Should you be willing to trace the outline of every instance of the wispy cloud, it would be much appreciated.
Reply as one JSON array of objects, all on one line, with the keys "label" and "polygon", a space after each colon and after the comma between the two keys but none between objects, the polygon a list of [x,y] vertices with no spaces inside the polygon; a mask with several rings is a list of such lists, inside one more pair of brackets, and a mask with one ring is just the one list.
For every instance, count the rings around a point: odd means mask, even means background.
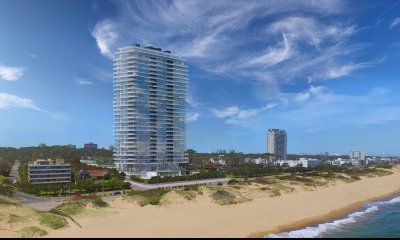
[{"label": "wispy cloud", "polygon": [[19,108],[26,108],[46,113],[50,113],[49,112],[42,109],[35,104],[33,100],[25,98],[17,97],[19,96],[9,94],[7,93],[0,93],[0,109]]},{"label": "wispy cloud", "polygon": [[187,122],[192,122],[197,121],[200,115],[199,113],[188,113],[187,116]]},{"label": "wispy cloud", "polygon": [[90,81],[86,79],[83,79],[80,78],[76,79],[76,81],[79,85],[83,86],[92,85],[94,84]]},{"label": "wispy cloud", "polygon": [[243,64],[246,66],[253,66],[268,67],[273,66],[282,62],[289,59],[293,54],[293,49],[291,49],[289,41],[285,33],[282,33],[283,41],[283,42],[282,46],[278,47],[269,47],[267,51],[263,54],[260,56],[255,57],[246,63]]},{"label": "wispy cloud", "polygon": [[384,57],[373,61],[357,63],[358,64],[351,64],[334,67],[330,69],[329,68],[325,74],[325,78],[332,79],[350,75],[353,72],[361,69],[366,68],[382,63],[385,59]]},{"label": "wispy cloud", "polygon": [[[188,58],[190,62],[210,73],[226,76],[236,81],[240,79],[266,88],[269,97],[280,92],[283,85],[295,82],[319,81],[340,78],[372,65],[365,64],[368,60],[359,61],[358,55],[366,46],[362,44],[350,44],[350,40],[358,31],[357,26],[342,18],[343,14],[349,12],[348,2],[339,0],[327,1],[290,0],[286,1],[194,1],[190,0],[150,1],[121,1],[115,2],[120,14],[116,17],[98,20],[91,32],[101,53],[108,58],[112,58],[112,54],[118,46],[123,46],[135,42],[160,46]],[[321,21],[327,17],[336,19],[336,21]]]},{"label": "wispy cloud", "polygon": [[[349,2],[340,0],[324,1],[295,0],[281,1],[197,1],[187,0],[165,1],[149,1],[119,1],[115,2],[120,14],[114,18],[101,19],[96,23],[91,32],[101,53],[108,58],[112,58],[112,54],[118,46],[123,46],[134,42],[159,46],[170,50],[188,59],[193,64],[212,75],[216,75],[234,81],[240,81],[254,86],[255,94],[263,101],[273,102],[281,100],[288,107],[309,105],[315,98],[332,96],[321,84],[328,80],[343,78],[363,69],[382,63],[385,59],[378,55],[367,60],[363,54],[369,45],[352,41],[361,29],[345,15],[352,11]],[[242,109],[233,103],[230,108],[210,110],[215,117],[223,119],[228,123],[244,122],[264,111],[266,107]],[[286,86],[303,85],[308,83],[315,85],[307,90],[287,94],[284,90]],[[192,95],[186,101],[199,112],[203,113]]]},{"label": "wispy cloud", "polygon": [[13,81],[17,80],[23,76],[25,71],[25,69],[20,67],[12,67],[8,66],[0,65],[0,79],[6,80],[9,81]]},{"label": "wispy cloud", "polygon": [[30,54],[30,57],[33,58],[37,58],[37,55],[35,54]]},{"label": "wispy cloud", "polygon": [[242,121],[255,116],[261,112],[267,110],[271,109],[277,106],[275,105],[277,104],[270,104],[258,109],[241,109],[236,106],[229,107],[221,110],[213,109],[211,111],[217,118],[221,118],[226,119],[226,123],[230,123],[231,124],[235,123],[239,123]]},{"label": "wispy cloud", "polygon": [[390,26],[391,29],[395,28],[395,27],[400,25],[400,17],[396,17],[398,18],[395,18],[392,22]]}]

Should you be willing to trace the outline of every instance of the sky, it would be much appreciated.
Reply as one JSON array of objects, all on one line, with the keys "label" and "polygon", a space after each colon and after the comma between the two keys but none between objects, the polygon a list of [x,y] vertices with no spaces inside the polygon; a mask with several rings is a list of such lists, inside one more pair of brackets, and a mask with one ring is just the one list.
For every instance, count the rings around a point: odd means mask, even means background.
[{"label": "sky", "polygon": [[0,146],[35,146],[42,142],[52,145],[74,144],[80,147],[87,142],[94,142],[105,148],[113,144],[113,54],[117,48],[136,43],[167,49],[186,59],[189,70],[187,109],[187,147],[204,153],[220,149],[233,150],[249,153],[266,153],[266,136],[268,128],[282,128],[288,132],[288,153],[316,153],[325,152],[345,154],[352,150],[363,150],[370,154],[387,154],[400,155],[400,11],[400,1],[388,0],[377,1],[373,0],[260,0],[230,0],[131,1],[117,0],[0,0]]}]

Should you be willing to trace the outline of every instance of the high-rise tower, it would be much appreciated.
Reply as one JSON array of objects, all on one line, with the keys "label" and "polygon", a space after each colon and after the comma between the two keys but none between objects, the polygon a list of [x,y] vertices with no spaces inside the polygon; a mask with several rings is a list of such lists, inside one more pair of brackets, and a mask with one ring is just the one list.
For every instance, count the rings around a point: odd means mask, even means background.
[{"label": "high-rise tower", "polygon": [[114,113],[115,123],[114,127],[115,141],[115,149],[114,158],[117,169],[130,175],[145,177],[149,171],[161,176],[179,175],[181,170],[189,163],[186,154],[186,101],[188,72],[184,60],[168,51],[163,51],[159,48],[149,47],[141,47],[137,44],[129,46],[121,48],[115,53],[114,66]]},{"label": "high-rise tower", "polygon": [[269,129],[267,138],[268,138],[267,152],[276,156],[280,158],[281,159],[286,159],[287,151],[287,137],[286,132],[285,130],[277,129]]}]

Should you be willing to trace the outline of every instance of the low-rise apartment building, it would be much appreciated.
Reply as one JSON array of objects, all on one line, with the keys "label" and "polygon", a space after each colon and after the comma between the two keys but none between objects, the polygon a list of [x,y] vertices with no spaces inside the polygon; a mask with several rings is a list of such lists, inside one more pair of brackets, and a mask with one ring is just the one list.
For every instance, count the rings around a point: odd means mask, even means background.
[{"label": "low-rise apartment building", "polygon": [[43,159],[39,159],[28,165],[28,176],[30,184],[50,184],[71,183],[71,164],[65,164],[63,159],[52,160],[50,159],[47,160]]}]

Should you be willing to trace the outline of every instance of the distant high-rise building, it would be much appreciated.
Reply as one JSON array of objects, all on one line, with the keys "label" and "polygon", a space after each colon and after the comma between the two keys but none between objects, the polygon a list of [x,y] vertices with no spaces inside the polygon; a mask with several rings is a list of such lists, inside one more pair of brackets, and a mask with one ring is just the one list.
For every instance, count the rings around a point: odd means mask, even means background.
[{"label": "distant high-rise building", "polygon": [[84,143],[84,148],[87,149],[98,149],[98,145],[94,143],[86,143],[85,145]]},{"label": "distant high-rise building", "polygon": [[188,75],[187,66],[182,58],[173,54],[169,51],[163,51],[159,48],[149,47],[141,47],[137,44],[121,48],[115,53],[114,66],[114,113],[115,123],[114,127],[115,139],[115,151],[114,158],[116,168],[130,176],[136,176],[145,177],[155,173],[160,176],[177,175],[186,167],[188,160],[186,153],[186,100]]},{"label": "distant high-rise building", "polygon": [[216,152],[218,154],[226,154],[226,150],[222,149],[217,149]]},{"label": "distant high-rise building", "polygon": [[350,154],[350,158],[353,159],[361,160],[365,160],[366,156],[366,153],[362,151],[351,151]]},{"label": "distant high-rise building", "polygon": [[39,143],[39,147],[46,147],[47,146],[46,143]]},{"label": "distant high-rise building", "polygon": [[71,144],[67,144],[69,145],[67,145],[65,146],[72,149],[76,149],[76,145]]},{"label": "distant high-rise building", "polygon": [[267,152],[276,156],[280,158],[281,159],[286,159],[287,151],[287,137],[286,132],[285,130],[277,129],[269,129],[268,131],[267,142],[268,140],[267,148]]}]

